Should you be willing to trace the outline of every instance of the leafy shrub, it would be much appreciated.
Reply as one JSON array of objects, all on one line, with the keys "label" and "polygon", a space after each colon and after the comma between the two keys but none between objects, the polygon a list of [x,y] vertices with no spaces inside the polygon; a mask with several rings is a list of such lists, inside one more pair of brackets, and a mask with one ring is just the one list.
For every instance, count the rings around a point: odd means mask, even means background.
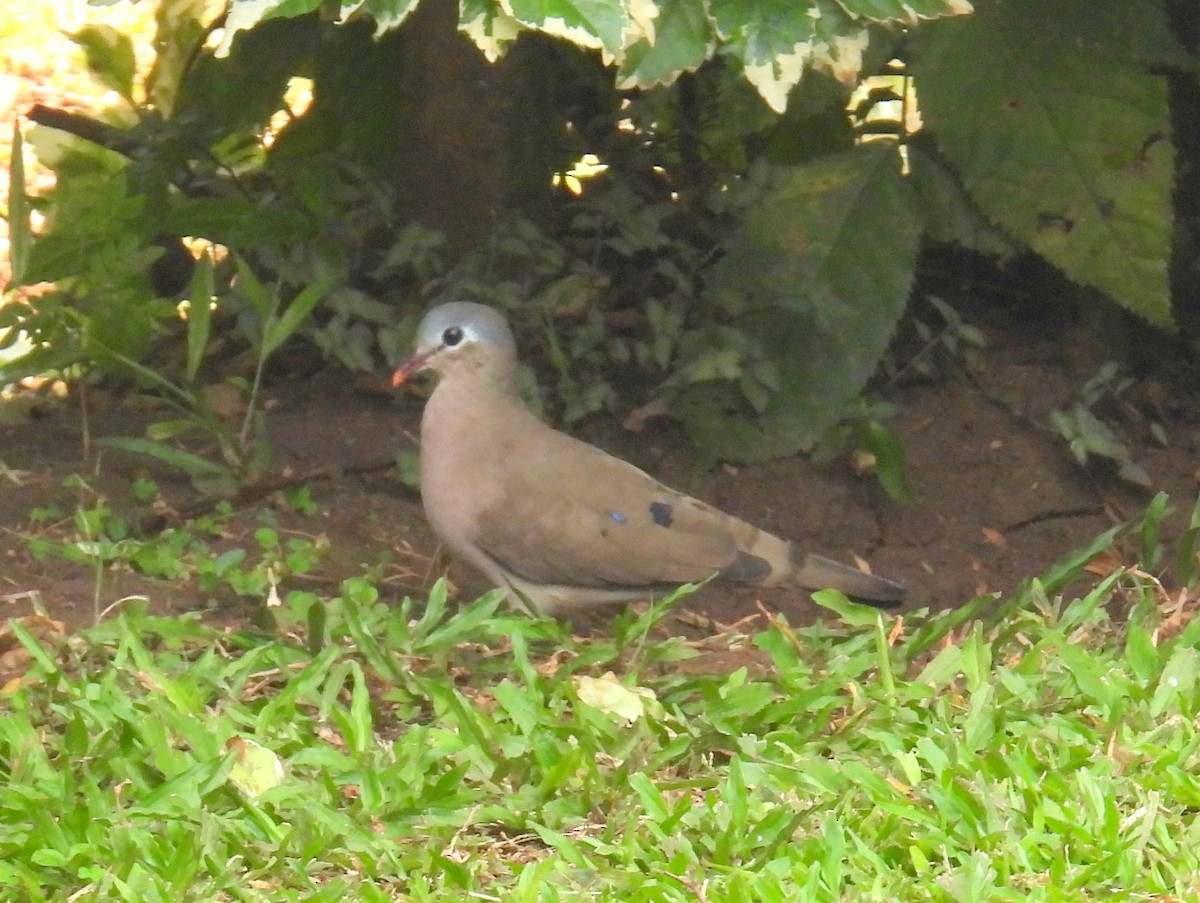
[{"label": "leafy shrub", "polygon": [[[0,375],[83,364],[115,371],[113,353],[139,361],[186,331],[165,302],[187,279],[167,279],[184,235],[230,247],[286,299],[314,281],[333,288],[304,331],[326,355],[360,369],[396,362],[423,299],[444,294],[475,297],[514,311],[537,329],[556,380],[555,406],[567,421],[615,404],[612,364],[620,365],[646,401],[637,416],[668,412],[711,457],[752,461],[811,447],[848,415],[883,354],[911,295],[921,241],[954,242],[997,255],[1027,248],[1154,324],[1170,329],[1171,187],[1175,170],[1165,74],[1195,63],[1172,36],[1164,9],[1150,0],[1066,0],[1049,11],[1033,0],[882,3],[862,0],[765,6],[733,0],[680,0],[654,8],[618,0],[556,7],[463,0],[458,27],[493,60],[505,55],[507,191],[513,211],[471,252],[458,256],[408,216],[395,170],[411,131],[402,25],[417,3],[363,2],[341,26],[321,20],[317,2],[232,3],[220,44],[210,52],[199,4],[161,3],[157,60],[137,106],[126,38],[105,32],[80,35],[93,71],[126,99],[113,125],[54,150],[44,134],[32,140],[60,177],[53,193],[30,201],[47,223],[23,254],[16,283],[54,282],[33,308],[10,304],[0,318],[32,335],[37,351]],[[253,313],[233,290],[235,268],[217,264],[216,292],[224,300],[212,333],[254,343]],[[292,77],[303,73],[313,80],[314,104],[263,141]],[[588,150],[608,169],[566,191],[562,175]],[[18,184],[9,214],[26,209]],[[926,127],[914,133],[916,98]]]}]

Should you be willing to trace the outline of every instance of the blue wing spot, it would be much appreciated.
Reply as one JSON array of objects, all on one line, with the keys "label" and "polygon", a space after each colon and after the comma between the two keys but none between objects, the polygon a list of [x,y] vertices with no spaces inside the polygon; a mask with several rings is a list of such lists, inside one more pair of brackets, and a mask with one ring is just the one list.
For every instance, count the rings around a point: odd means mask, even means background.
[{"label": "blue wing spot", "polygon": [[649,511],[654,523],[662,527],[670,527],[673,523],[673,509],[671,505],[661,502],[652,502],[649,507]]},{"label": "blue wing spot", "polygon": [[622,513],[614,511],[609,514],[612,520],[618,523],[626,523],[626,517]]}]

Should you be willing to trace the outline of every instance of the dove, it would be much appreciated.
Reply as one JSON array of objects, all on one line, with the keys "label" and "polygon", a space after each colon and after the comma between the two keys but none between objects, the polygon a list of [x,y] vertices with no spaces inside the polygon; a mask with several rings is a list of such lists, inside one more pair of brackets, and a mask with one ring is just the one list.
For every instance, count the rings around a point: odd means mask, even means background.
[{"label": "dove", "polygon": [[814,554],[798,555],[789,542],[663,484],[631,464],[549,426],[528,409],[520,395],[518,354],[513,334],[503,314],[479,303],[453,300],[430,309],[418,326],[414,353],[392,376],[395,387],[426,370],[439,377],[427,400],[420,427],[420,489],[427,520],[444,544],[498,587],[507,589],[514,607],[529,605],[542,614],[564,616],[594,606],[645,598],[712,577],[729,583],[763,587],[792,585],[809,589],[834,588],[858,600],[887,605],[904,600],[903,585]]}]

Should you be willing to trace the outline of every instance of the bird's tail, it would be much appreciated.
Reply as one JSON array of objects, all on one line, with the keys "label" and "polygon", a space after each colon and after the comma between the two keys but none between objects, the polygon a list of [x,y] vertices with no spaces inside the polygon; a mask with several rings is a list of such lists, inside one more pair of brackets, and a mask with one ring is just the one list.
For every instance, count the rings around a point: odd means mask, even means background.
[{"label": "bird's tail", "polygon": [[832,588],[840,591],[857,601],[884,606],[898,605],[906,597],[906,588],[897,582],[861,571],[848,565],[816,555],[808,554],[796,566],[793,579],[800,585],[810,589]]}]

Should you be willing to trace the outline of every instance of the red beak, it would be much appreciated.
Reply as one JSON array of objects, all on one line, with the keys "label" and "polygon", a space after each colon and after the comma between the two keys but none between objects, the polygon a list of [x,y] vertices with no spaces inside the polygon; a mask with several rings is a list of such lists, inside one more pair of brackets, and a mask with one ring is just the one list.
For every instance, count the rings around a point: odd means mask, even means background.
[{"label": "red beak", "polygon": [[414,375],[424,369],[428,361],[433,355],[435,351],[427,351],[413,356],[394,372],[392,379],[392,387],[399,387]]}]

